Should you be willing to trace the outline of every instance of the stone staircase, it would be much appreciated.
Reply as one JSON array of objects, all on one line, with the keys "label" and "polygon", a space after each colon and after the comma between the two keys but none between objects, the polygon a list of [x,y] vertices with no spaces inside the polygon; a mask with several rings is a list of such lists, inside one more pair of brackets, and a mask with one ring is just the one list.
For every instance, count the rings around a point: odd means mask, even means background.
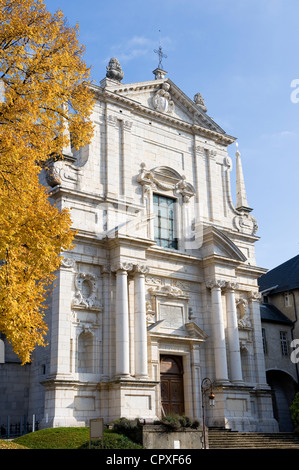
[{"label": "stone staircase", "polygon": [[290,432],[269,433],[249,432],[243,432],[220,429],[210,429],[208,431],[208,435],[209,449],[295,449],[299,450],[299,434]]}]

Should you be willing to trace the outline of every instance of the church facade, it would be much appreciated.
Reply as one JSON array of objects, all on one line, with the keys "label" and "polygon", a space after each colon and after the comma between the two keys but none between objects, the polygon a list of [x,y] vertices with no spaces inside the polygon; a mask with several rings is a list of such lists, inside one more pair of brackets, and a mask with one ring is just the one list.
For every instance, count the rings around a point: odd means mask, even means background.
[{"label": "church facade", "polygon": [[[122,70],[117,60],[112,58],[100,86],[92,86],[97,100],[93,112],[94,136],[91,144],[77,152],[66,148],[64,161],[54,162],[44,177],[51,190],[51,197],[59,207],[70,208],[76,236],[74,250],[64,253],[53,291],[48,300],[49,347],[36,350],[28,381],[28,411],[35,413],[43,427],[88,425],[90,418],[102,417],[108,424],[121,416],[154,420],[172,412],[201,420],[204,404],[206,425],[249,431],[277,431],[277,423],[273,417],[270,387],[266,383],[257,279],[266,271],[256,266],[254,245],[257,240],[257,224],[247,201],[240,155],[237,147],[235,162],[228,156],[228,147],[237,141],[210,118],[200,92],[191,100],[169,79],[161,68],[155,69],[153,81],[124,84]],[[210,408],[203,385],[208,377],[216,404]],[[236,176],[236,203],[232,199],[230,179],[234,169]]]}]

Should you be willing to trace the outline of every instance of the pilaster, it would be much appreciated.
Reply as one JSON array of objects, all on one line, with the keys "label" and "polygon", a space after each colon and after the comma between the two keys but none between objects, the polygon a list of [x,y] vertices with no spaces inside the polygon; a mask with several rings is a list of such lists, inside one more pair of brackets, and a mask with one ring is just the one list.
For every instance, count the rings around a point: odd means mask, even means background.
[{"label": "pilaster", "polygon": [[52,303],[52,316],[51,339],[51,353],[49,377],[54,378],[54,377],[67,378],[70,376],[70,306],[69,297],[65,295],[65,292],[71,292],[72,290],[73,275],[72,270],[61,266],[55,281],[55,286],[53,290]]}]

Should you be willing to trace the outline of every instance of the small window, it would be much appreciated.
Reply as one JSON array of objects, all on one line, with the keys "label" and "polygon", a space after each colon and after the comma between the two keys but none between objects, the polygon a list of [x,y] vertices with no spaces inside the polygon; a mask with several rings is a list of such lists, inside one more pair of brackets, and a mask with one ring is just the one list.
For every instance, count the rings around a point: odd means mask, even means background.
[{"label": "small window", "polygon": [[291,305],[291,298],[289,293],[285,293],[284,296],[284,303],[285,307],[290,307]]},{"label": "small window", "polygon": [[265,356],[267,353],[267,345],[266,336],[266,332],[264,328],[262,328],[262,335],[263,349]]},{"label": "small window", "polygon": [[176,200],[172,198],[165,197],[160,195],[154,194],[153,197],[154,212],[156,216],[154,222],[154,233],[156,244],[164,248],[171,248],[178,249],[178,241],[175,235],[175,204]]},{"label": "small window", "polygon": [[280,331],[280,335],[281,351],[283,356],[288,356],[288,350],[287,333],[284,331]]}]

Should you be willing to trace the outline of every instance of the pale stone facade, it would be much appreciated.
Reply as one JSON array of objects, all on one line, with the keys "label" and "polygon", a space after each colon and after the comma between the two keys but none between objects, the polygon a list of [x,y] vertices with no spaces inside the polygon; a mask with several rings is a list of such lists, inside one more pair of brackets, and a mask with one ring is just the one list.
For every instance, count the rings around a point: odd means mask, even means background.
[{"label": "pale stone facade", "polygon": [[[256,266],[254,245],[257,240],[257,224],[247,203],[240,154],[236,152],[237,202],[233,204],[230,182],[233,163],[226,149],[236,140],[224,132],[209,116],[200,94],[190,100],[159,68],[154,71],[155,79],[140,83],[123,84],[120,69],[114,74],[110,63],[106,78],[93,89],[97,99],[93,114],[95,132],[92,144],[76,153],[67,150],[64,161],[53,163],[52,171],[45,176],[52,189],[51,196],[58,206],[71,208],[73,227],[78,230],[74,250],[63,254],[63,260],[52,295],[48,300],[49,347],[37,351],[31,374],[32,411],[37,405],[42,426],[86,425],[90,418],[103,417],[108,424],[118,417],[159,419],[165,407],[177,407],[192,418],[202,419],[201,381],[207,376],[212,380],[216,406],[206,409],[207,425],[250,431],[276,431],[277,424],[273,417],[270,389],[266,383],[257,280],[264,270]],[[162,362],[165,358],[163,380],[178,392],[176,397],[162,387]]]}]

